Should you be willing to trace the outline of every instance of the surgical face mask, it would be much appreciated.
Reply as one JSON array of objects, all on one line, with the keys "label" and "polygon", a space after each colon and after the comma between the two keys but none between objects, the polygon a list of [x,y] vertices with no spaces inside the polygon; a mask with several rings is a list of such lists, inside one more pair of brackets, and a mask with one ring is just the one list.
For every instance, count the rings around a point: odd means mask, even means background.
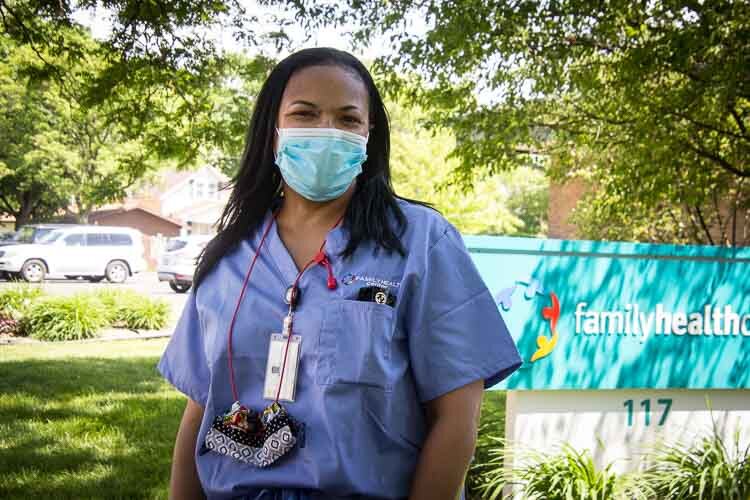
[{"label": "surgical face mask", "polygon": [[366,159],[367,137],[334,128],[285,128],[277,129],[278,139],[275,163],[279,167],[282,177],[289,187],[302,196],[312,201],[322,202],[338,198],[347,190],[353,181],[362,171],[362,165]]}]

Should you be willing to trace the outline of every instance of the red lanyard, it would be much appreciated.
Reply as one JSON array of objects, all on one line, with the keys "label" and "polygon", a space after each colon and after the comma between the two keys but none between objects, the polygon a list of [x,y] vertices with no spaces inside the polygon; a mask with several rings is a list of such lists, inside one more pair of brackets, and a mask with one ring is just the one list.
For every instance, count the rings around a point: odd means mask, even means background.
[{"label": "red lanyard", "polygon": [[[230,374],[230,382],[234,401],[239,401],[239,396],[236,387],[233,366],[232,341],[234,325],[253,269],[270,229],[278,214],[278,210],[272,214],[272,216],[263,233],[261,240],[247,271],[229,327],[228,334],[228,366]],[[323,250],[327,241],[324,240],[318,252],[299,272],[292,286],[293,288],[292,295],[296,294],[299,281],[306,270],[313,264],[319,264],[324,266],[327,271],[327,287],[331,290],[336,289],[337,285],[329,259]],[[279,384],[275,401],[278,402],[279,395],[281,390],[289,345],[289,341],[291,337],[292,326],[291,313],[293,309],[293,304],[290,304],[290,313],[286,316],[290,320],[284,322],[284,328],[288,329],[289,333],[286,345]],[[332,229],[338,226],[344,218],[343,214],[334,225]]]}]

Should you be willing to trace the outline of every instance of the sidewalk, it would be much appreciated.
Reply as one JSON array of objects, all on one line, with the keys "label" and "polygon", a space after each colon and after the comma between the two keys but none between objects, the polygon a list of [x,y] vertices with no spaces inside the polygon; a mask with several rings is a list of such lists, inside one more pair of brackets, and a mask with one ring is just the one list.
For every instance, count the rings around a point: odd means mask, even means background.
[{"label": "sidewalk", "polygon": [[149,339],[166,337],[170,337],[173,331],[174,325],[161,330],[144,330],[140,331],[122,328],[110,328],[104,329],[95,337],[89,339],[49,342],[27,337],[0,335],[0,345],[27,344],[35,344],[84,343],[106,341],[110,341],[140,339]]}]

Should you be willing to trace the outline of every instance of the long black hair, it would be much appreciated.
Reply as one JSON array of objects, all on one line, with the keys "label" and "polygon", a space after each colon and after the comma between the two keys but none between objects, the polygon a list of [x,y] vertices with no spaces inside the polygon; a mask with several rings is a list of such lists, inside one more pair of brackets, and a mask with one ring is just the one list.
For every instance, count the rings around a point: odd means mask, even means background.
[{"label": "long black hair", "polygon": [[[275,66],[264,83],[255,104],[238,173],[230,182],[232,191],[218,224],[218,232],[201,254],[194,278],[196,289],[222,257],[259,227],[268,211],[281,195],[282,177],[275,163],[273,148],[277,118],[284,90],[292,74],[304,68],[314,66],[337,66],[353,72],[361,78],[369,93],[369,119],[371,126],[367,148],[367,158],[357,179],[355,190],[342,223],[349,233],[349,241],[339,256],[350,257],[363,241],[370,240],[386,250],[406,254],[399,237],[406,228],[406,218],[398,205],[391,181],[389,161],[390,147],[390,134],[388,116],[382,99],[368,70],[358,59],[346,52],[330,48],[313,48],[299,51],[287,57]],[[390,217],[397,223],[395,229],[389,221]]]}]

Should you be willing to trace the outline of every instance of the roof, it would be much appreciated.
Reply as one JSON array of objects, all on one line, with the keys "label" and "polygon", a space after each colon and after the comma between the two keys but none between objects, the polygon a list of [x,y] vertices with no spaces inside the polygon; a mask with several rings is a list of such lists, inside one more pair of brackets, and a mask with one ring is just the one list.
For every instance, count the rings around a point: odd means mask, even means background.
[{"label": "roof", "polygon": [[165,221],[176,226],[177,228],[181,228],[183,224],[177,220],[164,216],[146,208],[140,207],[125,208],[121,207],[121,208],[102,210],[95,211],[90,214],[89,219],[93,221],[107,218],[116,215],[124,214],[136,211],[140,211]]}]

